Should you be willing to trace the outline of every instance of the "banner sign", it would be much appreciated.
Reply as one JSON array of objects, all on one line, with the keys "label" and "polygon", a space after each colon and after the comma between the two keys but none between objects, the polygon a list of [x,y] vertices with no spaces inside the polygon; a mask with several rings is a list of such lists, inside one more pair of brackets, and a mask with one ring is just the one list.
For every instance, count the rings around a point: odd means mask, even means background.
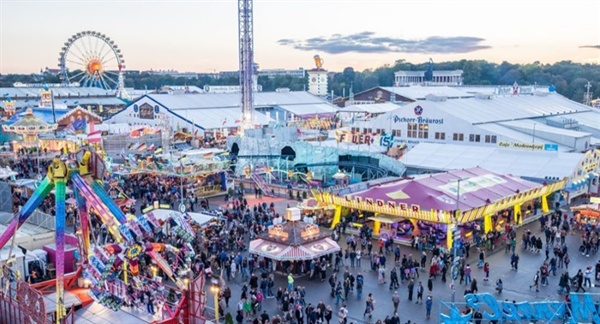
[{"label": "banner sign", "polygon": [[394,143],[394,135],[389,134],[367,133],[350,132],[336,131],[336,139],[337,143],[344,142],[351,143],[359,145],[364,144],[368,145],[375,144],[386,147],[391,147]]}]

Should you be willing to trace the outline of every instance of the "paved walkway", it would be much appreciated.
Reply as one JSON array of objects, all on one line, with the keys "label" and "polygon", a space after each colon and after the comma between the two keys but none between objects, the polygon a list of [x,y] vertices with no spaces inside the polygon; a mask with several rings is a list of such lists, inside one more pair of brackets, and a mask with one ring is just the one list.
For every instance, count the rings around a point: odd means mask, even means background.
[{"label": "paved walkway", "polygon": [[[475,249],[471,250],[469,261],[473,270],[472,276],[477,279],[480,292],[495,293],[495,280],[500,277],[504,283],[504,290],[502,294],[497,296],[500,301],[506,299],[520,301],[564,300],[563,297],[557,294],[558,277],[551,276],[549,280],[549,286],[541,286],[539,293],[528,289],[536,272],[545,259],[544,252],[534,253],[521,250],[519,241],[518,252],[521,257],[518,271],[511,270],[510,263],[510,254],[505,254],[503,244],[493,253],[488,253],[486,261],[490,263],[491,273],[489,282],[483,281],[484,274],[482,269],[478,269],[476,265],[478,254]],[[357,300],[355,294],[346,301],[349,311],[349,323],[366,323],[370,321],[362,317],[365,307],[365,296],[372,292],[375,297],[376,301],[372,322],[392,314],[393,308],[391,297],[393,292],[389,290],[388,285],[377,285],[377,273],[370,270],[369,263],[363,260],[362,267],[348,269],[356,275],[359,271],[365,275],[365,282],[362,300]],[[437,323],[440,309],[440,301],[451,301],[450,278],[448,274],[448,283],[443,283],[439,277],[434,282],[432,294],[434,302],[431,320],[425,320],[425,305],[407,301],[407,284],[402,284],[398,290],[401,300],[398,312],[403,323],[410,320],[414,323]],[[315,305],[321,300],[334,308],[334,319],[333,323],[337,323],[336,315],[335,299],[329,296],[330,288],[327,281],[311,280],[305,277],[296,280],[295,284],[305,287],[307,292],[306,302]],[[567,236],[567,243],[571,257],[570,276],[574,275],[578,269],[584,269],[589,265],[595,265],[599,256],[595,255],[588,257],[582,256],[577,250],[580,244],[579,233],[574,233]],[[241,293],[242,282],[230,282],[232,297],[228,311],[235,313],[237,302]],[[263,302],[263,307],[270,315],[281,314],[274,299],[268,299]],[[531,230],[534,235],[541,234],[540,224],[536,221],[518,229],[518,236],[519,240],[523,230]],[[282,199],[275,203],[277,212],[283,213],[287,204],[294,207],[298,202]],[[456,291],[456,302],[464,302],[463,295],[466,286],[458,285]],[[279,287],[286,287],[287,283],[284,277],[277,275],[274,291]],[[418,251],[414,250],[409,247],[401,246],[401,254],[407,254],[420,255]],[[422,271],[421,278],[427,294],[427,276]],[[345,241],[342,237],[339,244],[345,249]],[[212,307],[212,299],[209,295],[208,302],[208,307]],[[600,292],[597,288],[591,288],[591,292]],[[327,270],[327,277],[331,275],[331,270]]]}]

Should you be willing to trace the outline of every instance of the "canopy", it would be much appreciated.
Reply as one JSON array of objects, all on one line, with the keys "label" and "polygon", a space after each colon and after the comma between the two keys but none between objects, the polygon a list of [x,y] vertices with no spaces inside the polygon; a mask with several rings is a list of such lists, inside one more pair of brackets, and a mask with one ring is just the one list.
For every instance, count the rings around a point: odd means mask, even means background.
[{"label": "canopy", "polygon": [[280,261],[305,260],[311,260],[326,255],[340,251],[339,245],[334,241],[329,238],[324,238],[301,245],[293,246],[258,238],[250,242],[249,247],[249,253],[255,254],[275,260]]},{"label": "canopy", "polygon": [[[348,199],[355,199],[359,197],[362,202],[367,198],[375,201],[379,200],[386,202],[392,201],[399,205],[404,204],[418,205],[420,210],[442,210],[447,211],[457,209],[457,194],[460,193],[458,209],[463,210],[469,210],[487,205],[499,199],[539,187],[544,185],[524,180],[515,176],[497,174],[478,167],[470,169],[452,171],[415,179],[406,179],[391,183],[374,186],[364,191],[352,194]],[[460,191],[458,188],[460,183]]]}]

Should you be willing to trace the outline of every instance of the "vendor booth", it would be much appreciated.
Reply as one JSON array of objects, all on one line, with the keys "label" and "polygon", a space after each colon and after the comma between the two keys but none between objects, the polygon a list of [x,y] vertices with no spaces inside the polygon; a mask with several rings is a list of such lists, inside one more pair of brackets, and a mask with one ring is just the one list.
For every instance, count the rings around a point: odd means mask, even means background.
[{"label": "vendor booth", "polygon": [[320,226],[330,226],[333,220],[335,209],[334,207],[326,203],[320,202],[313,198],[309,198],[298,204],[298,207],[301,211],[303,218],[312,218],[314,223]]},{"label": "vendor booth", "polygon": [[577,206],[571,207],[571,209],[574,213],[574,219],[576,223],[578,228],[582,229],[586,227],[590,227],[595,228],[599,225],[600,215],[600,203],[594,203],[590,204],[585,204]]},{"label": "vendor booth", "polygon": [[549,212],[548,203],[548,196],[564,187],[566,179],[549,184],[534,183],[514,176],[497,174],[481,168],[471,168],[432,175],[415,179],[406,179],[374,186],[362,191],[342,196],[317,190],[312,191],[318,201],[332,205],[336,208],[332,227],[339,223],[342,216],[360,214],[357,221],[372,227],[374,236],[408,243],[416,236],[424,236],[435,244],[452,246],[452,235],[449,234],[456,225],[460,227],[463,240],[474,240],[474,235],[486,234],[492,231],[502,232],[505,224],[521,224],[535,219],[538,205],[543,213]]}]

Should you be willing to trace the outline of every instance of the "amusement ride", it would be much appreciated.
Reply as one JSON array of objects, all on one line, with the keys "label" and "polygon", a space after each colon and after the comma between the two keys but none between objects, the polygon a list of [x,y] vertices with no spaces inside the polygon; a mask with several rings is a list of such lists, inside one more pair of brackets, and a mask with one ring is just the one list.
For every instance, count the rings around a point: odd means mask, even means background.
[{"label": "amusement ride", "polygon": [[58,57],[61,78],[64,83],[71,84],[76,82],[85,87],[99,87],[108,90],[124,91],[124,81],[123,70],[125,67],[125,61],[119,48],[112,39],[104,34],[94,31],[84,31],[72,35],[64,44]]},{"label": "amusement ride", "polygon": [[[56,318],[56,323],[60,323],[66,314],[64,299],[65,283],[65,204],[67,182],[71,183],[77,204],[80,228],[77,232],[81,253],[84,259],[75,276],[82,274],[91,284],[89,296],[109,309],[118,310],[126,306],[146,310],[140,299],[135,297],[147,293],[154,292],[159,305],[157,313],[160,321],[170,319],[177,315],[183,315],[178,311],[186,301],[183,296],[189,288],[192,275],[190,265],[196,253],[190,243],[196,238],[191,221],[181,214],[171,213],[166,219],[158,220],[151,211],[139,216],[126,215],[105,190],[101,182],[107,171],[101,155],[83,148],[76,153],[55,158],[48,168],[46,176],[0,237],[0,247],[4,247],[20,227],[53,189],[56,211]],[[96,241],[93,245],[90,239],[95,237],[91,231],[91,217],[97,217],[112,237],[113,242],[106,244]],[[154,243],[155,235],[163,231],[167,223],[171,234],[184,243],[179,248],[168,244]],[[167,295],[166,287],[157,275],[158,267],[168,277],[178,290],[177,294],[167,291],[178,298],[169,305],[165,300]],[[140,274],[140,259],[147,257],[152,260],[152,278],[147,278]]]}]

